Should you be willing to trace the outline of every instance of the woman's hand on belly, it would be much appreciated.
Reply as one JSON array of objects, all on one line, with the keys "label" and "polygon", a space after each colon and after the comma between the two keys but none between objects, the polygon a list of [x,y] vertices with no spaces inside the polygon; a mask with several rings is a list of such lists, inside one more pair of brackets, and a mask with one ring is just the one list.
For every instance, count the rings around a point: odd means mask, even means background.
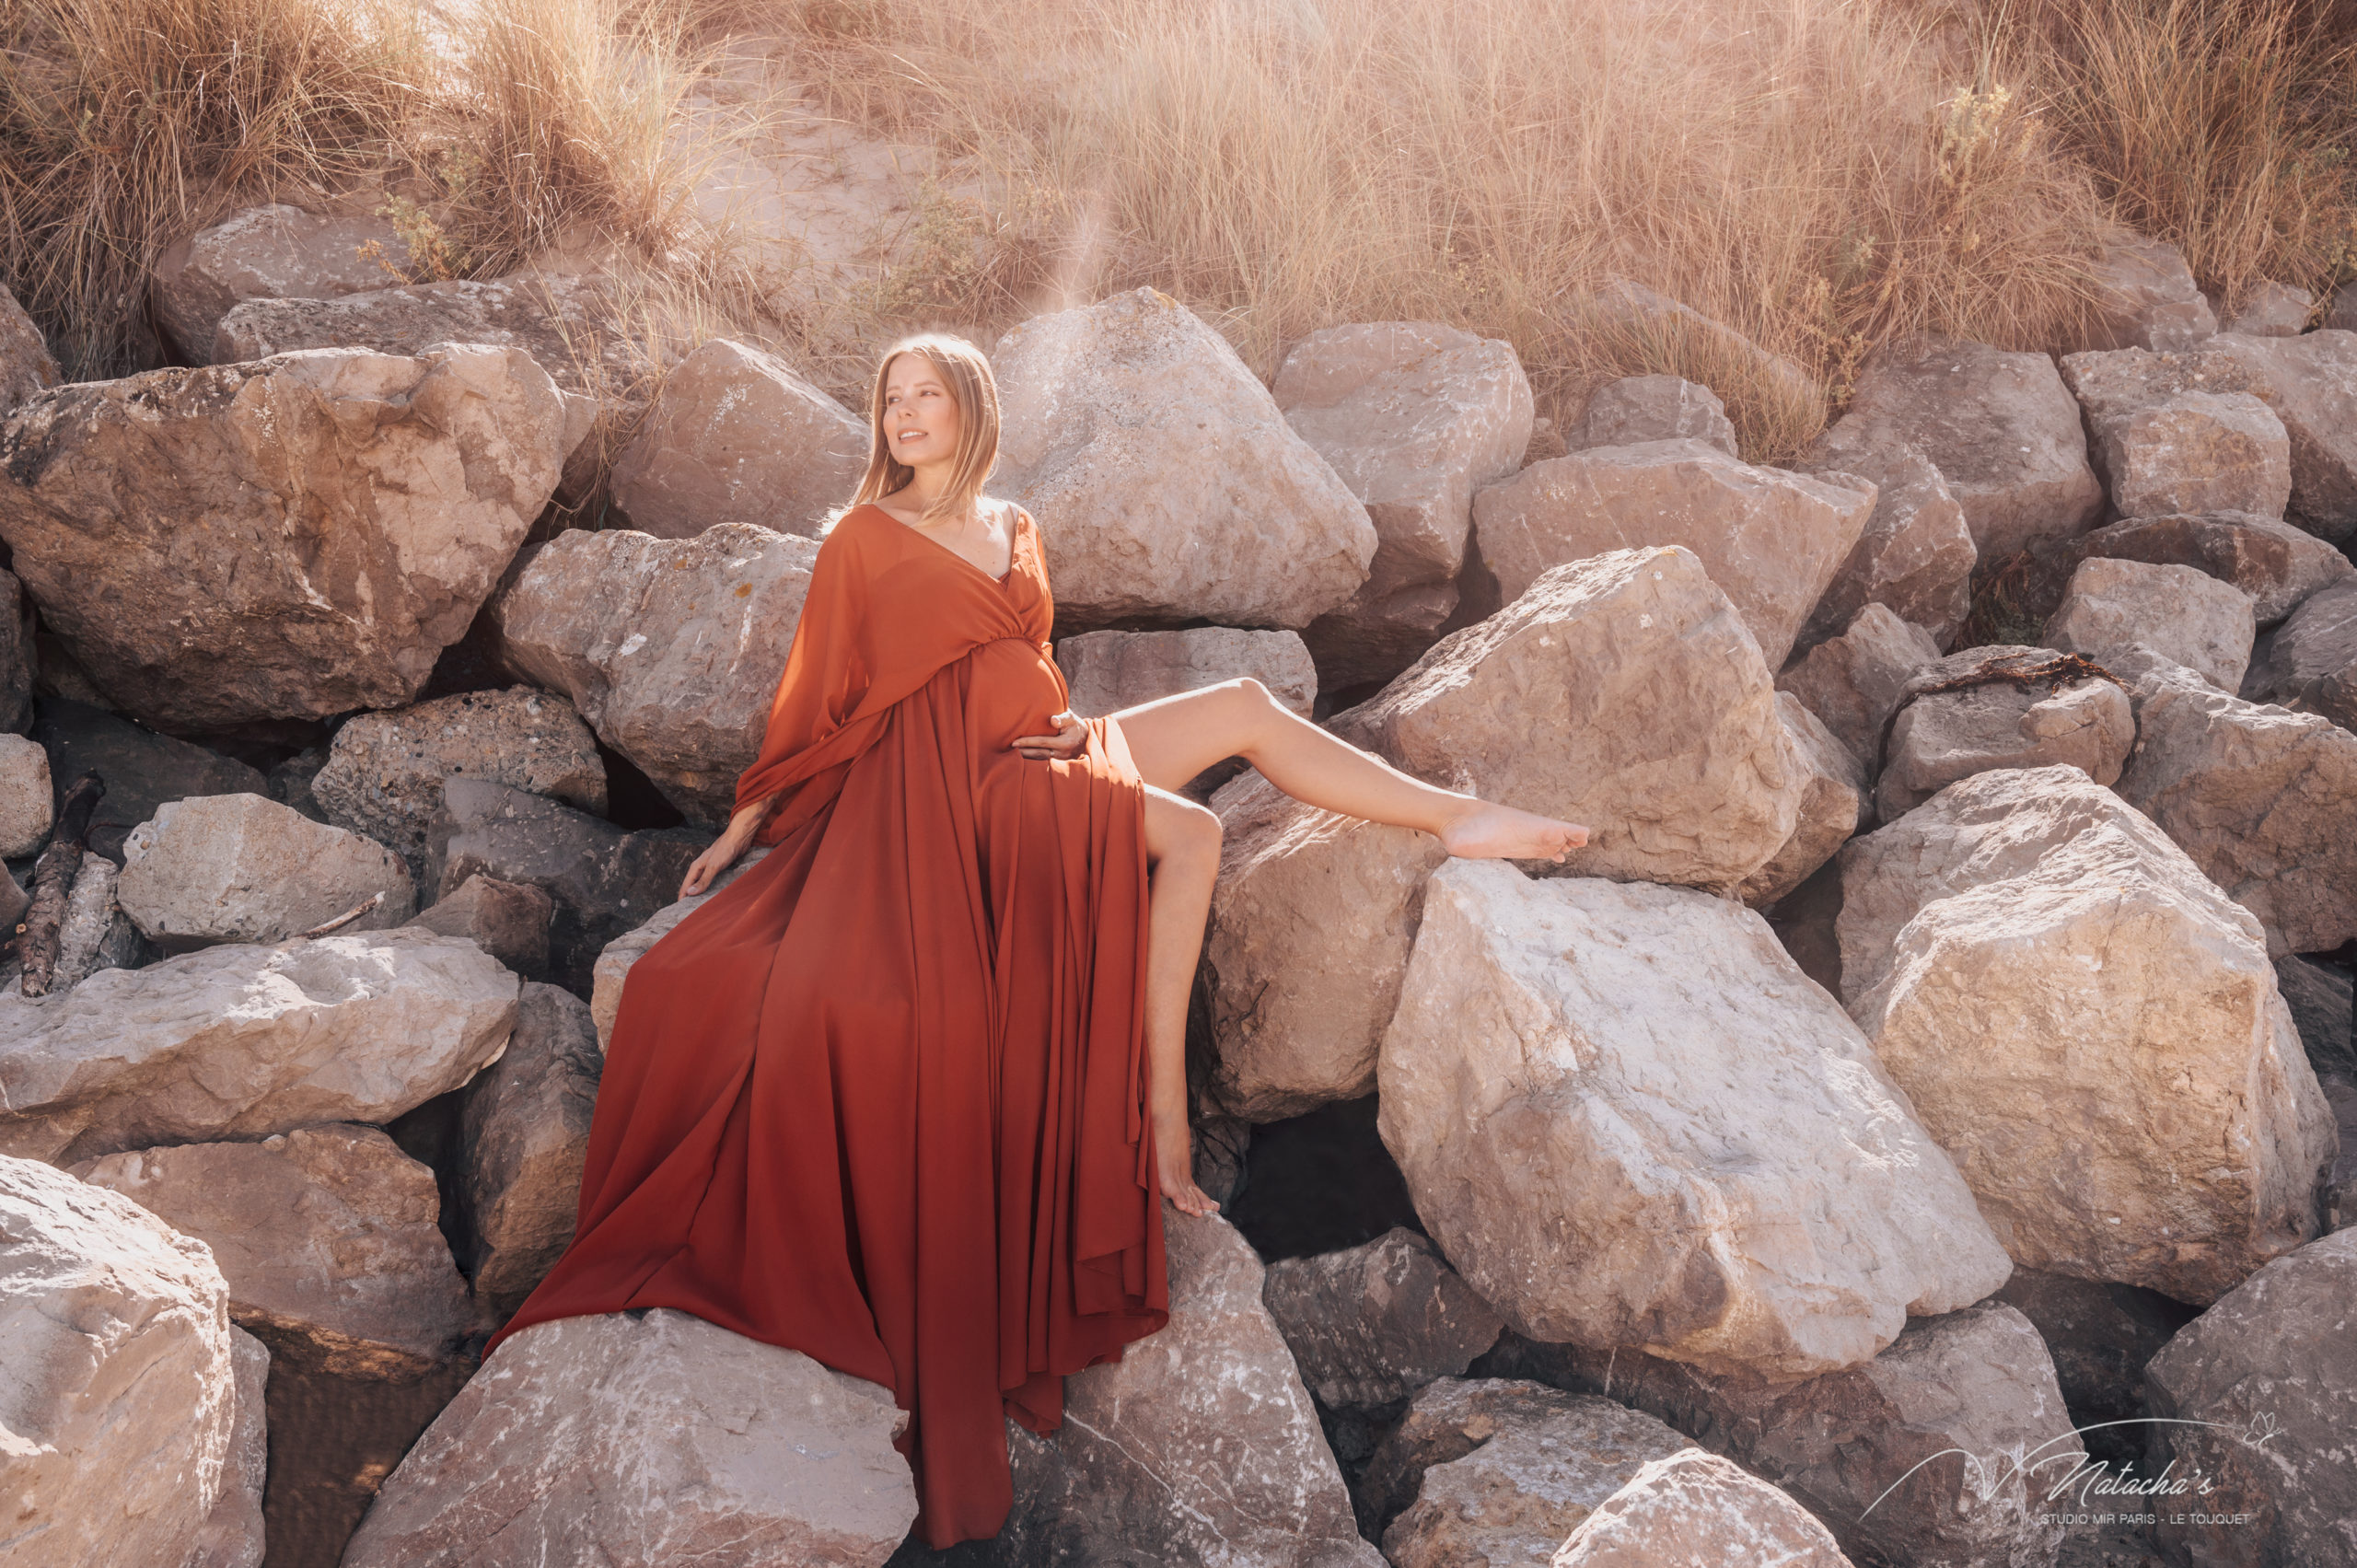
[{"label": "woman's hand on belly", "polygon": [[1086,746],[1086,729],[1085,722],[1068,710],[1055,715],[1052,721],[1057,727],[1053,735],[1033,735],[1017,737],[1009,744],[1024,757],[1036,760],[1068,760],[1080,754]]}]

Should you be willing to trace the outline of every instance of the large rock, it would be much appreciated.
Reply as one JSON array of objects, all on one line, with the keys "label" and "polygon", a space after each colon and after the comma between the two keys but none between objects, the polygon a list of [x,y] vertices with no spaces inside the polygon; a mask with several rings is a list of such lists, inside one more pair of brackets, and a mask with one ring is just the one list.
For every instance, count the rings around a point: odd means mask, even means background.
[{"label": "large rock", "polygon": [[1808,616],[1859,540],[1875,502],[1872,485],[1751,467],[1706,443],[1687,439],[1587,450],[1540,462],[1477,494],[1473,505],[1480,553],[1509,601],[1551,567],[1622,549],[1676,545],[1689,549],[1742,614],[1771,669],[1781,668]]},{"label": "large rock", "polygon": [[35,854],[47,841],[52,825],[55,802],[47,753],[40,745],[19,735],[0,734],[0,857],[15,859]]},{"label": "large rock", "polygon": [[1784,845],[1736,889],[1737,898],[1753,908],[1766,908],[1794,891],[1866,823],[1870,801],[1864,764],[1800,700],[1787,691],[1777,692],[1778,704],[1804,784],[1795,830]]},{"label": "large rock", "polygon": [[160,323],[181,351],[184,364],[208,361],[221,319],[246,299],[323,299],[381,289],[401,281],[396,269],[410,261],[408,248],[387,219],[370,216],[327,217],[279,203],[246,209],[168,248],[156,263],[150,296]]},{"label": "large rock", "polygon": [[2168,1500],[2154,1534],[2170,1561],[2219,1568],[2290,1568],[2347,1563],[2352,1558],[2351,1520],[2357,1520],[2357,1472],[2346,1460],[2350,1434],[2357,1428],[2357,1342],[2348,1331],[2350,1302],[2357,1296],[2357,1230],[2342,1230],[2269,1263],[2177,1335],[2145,1367],[2146,1402],[2161,1423],[2150,1429],[2155,1472],[2175,1461],[2170,1474],[2201,1478],[2205,1491]]},{"label": "large rock", "polygon": [[1858,759],[1870,784],[1879,767],[1885,725],[1898,706],[1910,677],[1940,657],[1937,643],[1923,627],[1905,620],[1885,604],[1870,601],[1854,612],[1839,634],[1817,644],[1776,676],[1777,690],[1795,697]]},{"label": "large rock", "polygon": [[442,345],[408,358],[350,349],[62,387],[32,398],[0,428],[0,533],[47,623],[120,709],[158,726],[203,726],[400,705],[416,699],[443,648],[460,638],[557,482],[563,417],[556,387],[526,353],[476,345]]},{"label": "large rock", "polygon": [[866,469],[871,440],[868,426],[774,355],[725,337],[707,341],[669,370],[652,406],[612,464],[612,496],[632,528],[663,539],[688,539],[720,522],[754,525],[776,531],[815,537],[824,517],[854,492]]},{"label": "large rock", "polygon": [[2340,552],[2307,531],[2274,518],[2240,513],[2152,517],[2114,523],[2082,537],[2081,554],[2195,567],[2250,595],[2256,624],[2262,629],[2276,624],[2313,594],[2357,570]]},{"label": "large rock", "polygon": [[[1591,844],[1567,856],[1567,874],[1644,878],[1734,889],[1794,836],[1805,785],[1754,639],[1691,552],[1676,548],[1619,552],[1555,569],[1500,613],[1449,636],[1369,703],[1333,719],[1333,729],[1414,774],[1495,800],[1592,824]],[[1205,949],[1213,974],[1214,1091],[1237,1113],[1266,1121],[1366,1093],[1415,931],[1424,877],[1446,855],[1431,835],[1325,812],[1283,796],[1257,774],[1246,774],[1213,797],[1226,830]]]},{"label": "large rock", "polygon": [[1855,542],[1808,616],[1797,645],[1807,647],[1840,633],[1866,603],[1883,604],[1897,615],[1923,628],[1941,649],[1948,646],[1962,629],[1970,609],[1970,581],[1980,555],[1963,510],[1935,465],[1911,444],[1890,448],[1860,445],[1855,428],[1837,425],[1816,443],[1801,464],[1807,472],[1850,472],[1876,485],[1874,508]]},{"label": "large rock", "polygon": [[1294,1354],[1305,1385],[1326,1407],[1380,1406],[1406,1397],[1436,1377],[1455,1377],[1495,1342],[1504,1320],[1457,1274],[1429,1238],[1398,1226],[1373,1241],[1335,1252],[1271,1263],[1263,1287],[1263,1301]]},{"label": "large rock", "polygon": [[2265,642],[2263,652],[2247,671],[2238,693],[2246,698],[2325,716],[2345,729],[2357,730],[2357,577],[2344,576],[2305,599]]},{"label": "large rock", "polygon": [[1852,1568],[1830,1532],[1784,1493],[1724,1459],[1690,1447],[1644,1465],[1621,1490],[1596,1507],[1551,1558],[1552,1568],[1653,1568],[1672,1562],[1776,1563],[1782,1568]]},{"label": "large rock", "polygon": [[2316,296],[2304,289],[2279,282],[2263,281],[2250,286],[2242,306],[2224,330],[2238,334],[2258,337],[2293,337],[2302,333],[2317,303]]},{"label": "large rock", "polygon": [[1466,1568],[1478,1563],[1542,1563],[1602,1503],[1632,1479],[1647,1462],[1690,1447],[1686,1439],[1658,1420],[1601,1397],[1566,1393],[1521,1380],[1447,1378],[1426,1387],[1372,1458],[1362,1491],[1367,1496],[1369,1523],[1380,1527],[1385,1556],[1396,1568]]},{"label": "large rock", "polygon": [[1279,367],[1271,390],[1290,428],[1328,461],[1365,507],[1378,540],[1368,577],[1348,602],[1313,621],[1304,633],[1327,685],[1337,688],[1391,677],[1422,655],[1455,607],[1475,491],[1515,471],[1531,437],[1535,410],[1529,385],[1512,343],[1428,322],[1378,322],[1339,326],[1312,333],[1295,346]]},{"label": "large rock", "polygon": [[1008,1424],[1016,1503],[996,1541],[996,1560],[1012,1567],[1050,1562],[1136,1562],[1181,1568],[1251,1563],[1257,1568],[1379,1568],[1383,1559],[1357,1535],[1351,1501],[1290,1353],[1262,1303],[1263,1268],[1252,1249],[1225,1218],[1189,1216],[1166,1210],[1170,1319],[1164,1329],[1126,1347],[1120,1358],[1067,1377],[1063,1423],[1049,1439]]},{"label": "large rock", "polygon": [[629,831],[539,796],[488,781],[454,778],[445,784],[443,809],[428,833],[425,883],[445,897],[477,874],[547,891],[554,904],[550,929],[550,969],[555,981],[578,993],[590,990],[594,964],[602,947],[673,900],[692,860],[712,842],[710,835],[681,828]]},{"label": "large rock", "polygon": [[271,947],[221,946],[136,970],[103,969],[64,994],[36,1000],[0,991],[1,1152],[64,1163],[168,1143],[253,1139],[326,1121],[384,1122],[463,1083],[504,1049],[515,1014],[517,981],[468,941],[412,930],[339,934]]},{"label": "large rock", "polygon": [[2061,605],[2046,622],[2041,638],[2046,647],[2085,655],[2100,664],[2141,645],[2198,673],[2223,691],[2237,691],[2249,663],[2256,629],[2250,595],[2196,568],[2089,555],[2074,568]]},{"label": "large rock", "polygon": [[0,1494],[6,1497],[7,1561],[16,1568],[180,1568],[196,1555],[192,1547],[241,1481],[241,1392],[226,1285],[208,1250],[125,1199],[31,1161],[0,1156]]},{"label": "large rock", "polygon": [[2069,355],[2061,363],[2062,375],[2085,412],[2095,464],[2119,516],[2129,518],[2219,511],[2281,517],[2289,500],[2292,480],[2290,440],[2282,421],[2252,389],[2248,375],[2222,368],[2231,358],[2218,354],[2157,354],[2129,349]]},{"label": "large rock", "polygon": [[647,1312],[563,1318],[531,1326],[504,1343],[435,1420],[385,1483],[342,1558],[345,1568],[520,1568],[586,1562],[639,1568],[681,1563],[736,1568],[789,1562],[820,1568],[879,1568],[904,1539],[917,1511],[913,1482],[890,1441],[906,1424],[888,1390],[666,1307]]},{"label": "large rock", "polygon": [[1275,401],[1221,336],[1169,296],[1144,287],[1087,307],[1032,318],[1005,333],[992,354],[1004,421],[996,482],[1040,520],[1060,620],[1077,631],[1135,620],[1300,628],[1347,602],[1366,580],[1378,539],[1364,507],[1331,465],[1287,425]]},{"label": "large rock", "polygon": [[2049,678],[2026,675],[2058,657],[2054,650],[1998,644],[1963,650],[1919,668],[1903,686],[1897,715],[1889,723],[1875,785],[1875,806],[1882,821],[1893,821],[1956,781],[1992,770],[2071,764],[2106,785],[2118,779],[2137,736],[2132,706],[2120,684],[2099,676],[2064,670]]},{"label": "large rock", "polygon": [[1964,513],[1982,564],[1991,565],[2038,540],[2077,535],[2096,518],[2103,503],[2103,491],[2089,463],[2079,407],[2047,355],[2006,352],[1978,343],[1933,342],[1875,354],[1859,379],[1850,407],[1830,436],[1844,445],[1886,451],[1911,443],[1934,464]]},{"label": "large rock", "polygon": [[1451,863],[1432,877],[1399,1007],[1381,1044],[1380,1126],[1427,1226],[1469,1283],[1526,1337],[1648,1351],[1710,1369],[1793,1379],[1853,1365],[1889,1344],[1909,1316],[1950,1311],[1996,1288],[2011,1268],[1953,1165],[1923,1130],[1854,1025],[1787,957],[1761,918],[1738,905],[1689,890],[1584,878],[1531,881],[1502,863]]},{"label": "large rock", "polygon": [[41,698],[30,737],[47,751],[52,789],[58,796],[85,772],[97,772],[107,786],[91,820],[129,829],[154,818],[163,804],[200,796],[270,793],[266,777],[252,767],[203,747],[163,735],[86,703],[55,697]]},{"label": "large rock", "polygon": [[60,381],[60,370],[37,326],[8,290],[0,285],[0,418],[5,418],[14,408],[33,394]]},{"label": "large rock", "polygon": [[233,1326],[230,1334],[238,1412],[222,1493],[213,1511],[198,1533],[191,1568],[260,1568],[264,1560],[265,1523],[263,1502],[268,1461],[267,1388],[273,1357],[261,1341]]},{"label": "large rock", "polygon": [[2181,252],[2174,246],[2121,228],[2109,235],[2091,268],[2099,323],[2090,337],[2102,346],[2116,349],[2182,350],[2205,342],[2219,329],[2214,309],[2198,285]]},{"label": "large rock", "polygon": [[2266,401],[2286,428],[2291,447],[2291,510],[2304,526],[2338,544],[2347,544],[2357,531],[2357,332],[2328,330],[2288,338],[2262,338],[2223,333],[2205,345],[2218,356],[2232,358],[2250,378],[2252,390]]},{"label": "large rock", "polygon": [[2018,1262],[2051,1272],[2147,1286],[2190,1302],[2211,1301],[2265,1262],[2316,1235],[2315,1188],[2337,1142],[2331,1118],[2277,988],[2258,921],[2228,900],[2151,820],[2073,766],[1978,773],[1843,850],[1840,935],[1843,1000],[1935,1139],[1954,1156],[1990,1225]]},{"label": "large rock", "polygon": [[477,873],[419,913],[409,924],[446,935],[468,937],[494,959],[529,981],[544,980],[549,969],[551,927],[554,917],[554,899],[543,889],[507,882]]},{"label": "large rock", "polygon": [[476,1298],[500,1318],[509,1317],[549,1271],[573,1237],[590,1126],[603,1061],[598,1032],[585,1002],[547,983],[527,983],[521,989],[517,1021],[507,1050],[466,1087],[461,1121],[461,1189],[475,1243],[470,1277]]},{"label": "large rock", "polygon": [[349,929],[376,931],[405,923],[416,910],[415,890],[401,859],[380,842],[338,827],[317,823],[263,795],[205,796],[166,804],[124,840],[125,863],[117,899],[144,935],[171,952],[220,943],[270,943],[298,935],[377,899]]},{"label": "large rock", "polygon": [[1983,1301],[1951,1312],[1911,1319],[1891,1344],[1868,1362],[1796,1383],[1724,1376],[1661,1358],[1564,1345],[1502,1344],[1496,1375],[1536,1378],[1575,1392],[1608,1395],[1643,1410],[1791,1495],[1829,1527],[1845,1551],[1861,1563],[2052,1564],[2063,1531],[2053,1493],[2085,1459],[2044,1342],[2029,1319],[2002,1302]]},{"label": "large rock", "polygon": [[671,802],[693,819],[717,824],[730,814],[737,775],[753,761],[808,584],[817,542],[743,524],[719,524],[687,540],[660,540],[633,530],[570,530],[528,552],[487,611],[502,660],[519,676],[564,693],[604,741],[646,772]]},{"label": "large rock", "polygon": [[1098,716],[1164,697],[1248,676],[1259,679],[1278,702],[1305,718],[1311,714],[1318,691],[1318,673],[1300,633],[1205,627],[1165,632],[1095,632],[1061,639],[1055,645],[1055,659],[1068,684],[1071,710],[1083,717]]},{"label": "large rock", "polygon": [[1597,389],[1592,395],[1580,419],[1565,437],[1569,447],[1575,450],[1673,439],[1696,439],[1715,447],[1732,458],[1739,455],[1736,430],[1720,400],[1707,387],[1670,375],[1644,375],[1619,378]]},{"label": "large rock", "polygon": [[595,960],[590,1006],[601,1059],[611,1034],[628,973],[633,964],[692,911],[770,853],[768,846],[752,848],[714,879],[702,892],[668,903],[644,922],[608,942]]},{"label": "large rock", "polygon": [[439,1207],[435,1174],[376,1128],[332,1122],[274,1135],[259,1142],[200,1144],[122,1152],[74,1167],[75,1175],[130,1198],[178,1231],[207,1244],[228,1284],[232,1318],[296,1365],[341,1376],[414,1382],[447,1356],[470,1322],[468,1292],[437,1225]]},{"label": "large rock", "polygon": [[2260,919],[2271,954],[2326,951],[2357,935],[2357,842],[2348,830],[2347,804],[2357,793],[2357,737],[2321,715],[2254,703],[2212,690],[2197,677],[2148,655],[2143,668],[2132,670],[2139,742],[2116,784],[2119,795],[2159,825],[2212,882]]},{"label": "large rock", "polygon": [[572,706],[544,691],[522,687],[443,697],[396,711],[356,714],[337,730],[327,761],[311,780],[310,792],[331,823],[368,836],[394,851],[415,871],[421,867],[426,832],[440,807],[443,781],[450,775],[483,779],[558,799],[599,815],[608,807],[608,781],[593,734]]}]

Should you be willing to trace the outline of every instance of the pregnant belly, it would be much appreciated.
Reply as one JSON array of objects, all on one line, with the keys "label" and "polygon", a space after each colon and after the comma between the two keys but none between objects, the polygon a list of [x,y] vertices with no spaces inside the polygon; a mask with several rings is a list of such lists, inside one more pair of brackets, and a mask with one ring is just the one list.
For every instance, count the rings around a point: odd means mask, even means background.
[{"label": "pregnant belly", "polygon": [[1006,748],[1018,736],[1053,734],[1053,716],[1064,708],[1068,693],[1059,670],[1039,645],[1027,640],[1011,638],[985,644],[971,656],[972,673],[968,700],[968,724],[985,761],[998,755],[1019,757]]}]

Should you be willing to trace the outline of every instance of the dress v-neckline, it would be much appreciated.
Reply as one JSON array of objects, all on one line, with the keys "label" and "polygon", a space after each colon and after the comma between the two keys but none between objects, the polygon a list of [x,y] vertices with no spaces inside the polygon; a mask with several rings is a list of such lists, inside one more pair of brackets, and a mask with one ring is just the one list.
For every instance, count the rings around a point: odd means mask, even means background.
[{"label": "dress v-neckline", "polygon": [[1010,563],[1006,571],[994,578],[969,558],[892,515],[873,501],[863,505],[873,508],[893,524],[931,547],[952,557],[1001,589],[1007,587],[1016,568],[1021,549],[1020,532],[1025,515],[1017,508],[1010,530]]}]

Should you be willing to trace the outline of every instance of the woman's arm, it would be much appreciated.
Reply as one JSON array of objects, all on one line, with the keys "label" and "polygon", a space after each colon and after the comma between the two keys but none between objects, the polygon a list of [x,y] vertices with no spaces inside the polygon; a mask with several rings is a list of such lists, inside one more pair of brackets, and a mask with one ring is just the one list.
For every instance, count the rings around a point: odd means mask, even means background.
[{"label": "woman's arm", "polygon": [[736,810],[720,837],[695,859],[684,878],[678,896],[683,899],[704,891],[715,877],[733,865],[754,838],[761,826],[781,797],[772,796]]}]

